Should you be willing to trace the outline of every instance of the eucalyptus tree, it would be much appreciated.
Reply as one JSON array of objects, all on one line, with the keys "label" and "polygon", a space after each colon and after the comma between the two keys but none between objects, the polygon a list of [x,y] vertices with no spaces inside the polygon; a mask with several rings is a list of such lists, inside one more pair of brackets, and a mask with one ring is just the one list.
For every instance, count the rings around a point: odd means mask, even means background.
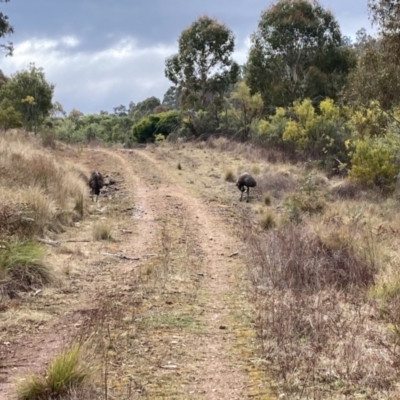
[{"label": "eucalyptus tree", "polygon": [[321,6],[317,1],[299,0],[279,0],[262,12],[257,29],[251,37],[252,43],[246,68],[246,80],[253,92],[261,92],[265,105],[280,106],[290,105],[294,101],[309,97],[313,99],[327,97],[335,98],[344,85],[347,75],[356,62],[355,56],[349,45],[349,41],[341,34],[339,25],[333,14]]},{"label": "eucalyptus tree", "polygon": [[201,16],[186,29],[182,31],[178,41],[178,53],[166,59],[165,75],[175,86],[180,95],[181,105],[188,109],[207,109],[212,103],[216,103],[225,92],[237,82],[239,74],[239,67],[232,57],[235,45],[235,39],[231,30],[224,24],[215,19],[208,16]]}]

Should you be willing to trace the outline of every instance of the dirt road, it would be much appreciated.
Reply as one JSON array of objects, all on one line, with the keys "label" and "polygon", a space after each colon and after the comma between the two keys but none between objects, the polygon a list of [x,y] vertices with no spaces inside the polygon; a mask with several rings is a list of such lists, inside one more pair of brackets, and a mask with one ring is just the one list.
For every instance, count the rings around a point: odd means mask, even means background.
[{"label": "dirt road", "polygon": [[[124,151],[97,149],[68,157],[93,169],[106,170],[119,176],[119,191],[107,199],[102,197],[99,205],[92,206],[91,218],[73,231],[67,231],[63,237],[86,238],[94,222],[103,218],[113,224],[115,241],[106,244],[81,242],[72,259],[68,256],[70,272],[69,291],[61,288],[56,294],[60,304],[53,306],[50,319],[26,334],[23,329],[17,334],[1,338],[6,347],[2,352],[4,369],[0,386],[0,398],[11,398],[14,379],[21,376],[31,369],[40,370],[68,341],[82,330],[97,327],[94,334],[100,339],[91,348],[94,353],[108,349],[101,362],[107,364],[107,388],[102,388],[102,397],[106,391],[109,399],[145,398],[198,399],[270,399],[274,397],[267,384],[265,374],[258,366],[255,335],[251,328],[251,308],[247,299],[244,261],[235,226],[243,209],[236,206],[238,193],[232,184],[223,183],[213,192],[212,178],[200,175],[196,162],[189,152],[176,154],[149,149]],[[54,301],[54,291],[38,299],[32,299],[33,307],[45,308],[44,303]],[[99,312],[107,307],[104,318],[99,322]],[[176,166],[183,156],[185,161],[183,169]]]}]

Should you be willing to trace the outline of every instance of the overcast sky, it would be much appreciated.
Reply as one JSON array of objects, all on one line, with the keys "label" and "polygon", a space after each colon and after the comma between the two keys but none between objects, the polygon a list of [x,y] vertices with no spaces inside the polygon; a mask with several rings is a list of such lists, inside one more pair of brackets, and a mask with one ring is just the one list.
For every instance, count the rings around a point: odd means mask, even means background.
[{"label": "overcast sky", "polygon": [[[246,61],[250,35],[256,28],[261,12],[274,1],[268,0],[146,0],[11,0],[11,3],[0,3],[0,11],[9,16],[15,32],[9,39],[14,42],[15,50],[13,58],[0,55],[0,67],[7,76],[26,67],[33,61],[37,67],[43,67],[48,81],[55,84],[54,101],[59,101],[67,112],[74,108],[86,113],[97,113],[101,110],[112,111],[113,107],[123,104],[127,106],[131,100],[136,103],[154,95],[162,100],[164,93],[171,84],[164,76],[164,59],[177,51],[177,41],[181,31],[202,14],[208,14],[226,23],[236,36],[236,49],[234,57],[240,64]],[[363,27],[371,32],[371,25],[368,18],[367,0],[320,0],[321,4],[332,11],[339,22],[343,35],[354,37],[356,31]]]}]

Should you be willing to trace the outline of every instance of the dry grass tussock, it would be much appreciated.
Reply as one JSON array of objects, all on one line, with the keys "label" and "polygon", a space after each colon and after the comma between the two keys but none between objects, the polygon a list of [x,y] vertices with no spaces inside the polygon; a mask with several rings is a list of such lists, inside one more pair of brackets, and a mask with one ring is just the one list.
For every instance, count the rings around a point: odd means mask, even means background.
[{"label": "dry grass tussock", "polygon": [[[71,165],[63,163],[44,150],[36,146],[34,142],[18,136],[0,138],[0,168],[2,172],[0,176],[0,227],[0,235],[16,234],[20,236],[30,236],[34,234],[43,234],[46,229],[55,230],[61,224],[70,223],[74,217],[79,217],[80,211],[78,213],[73,210],[77,208],[77,203],[81,202],[87,190],[85,182]],[[83,209],[78,203],[78,210]]]},{"label": "dry grass tussock", "polygon": [[37,400],[58,399],[83,399],[87,400],[95,397],[96,392],[94,390],[92,380],[94,372],[94,364],[84,357],[82,347],[77,344],[62,351],[60,355],[53,359],[48,366],[44,375],[32,375],[22,380],[17,387],[17,400]]},{"label": "dry grass tussock", "polygon": [[93,239],[97,241],[104,240],[111,240],[112,238],[112,229],[110,223],[106,221],[102,221],[95,223],[93,226]]},{"label": "dry grass tussock", "polygon": [[[328,399],[356,398],[362,394],[371,399],[392,398],[396,392],[396,384],[400,377],[398,369],[400,334],[396,332],[396,321],[394,317],[392,333],[379,321],[382,316],[374,300],[368,300],[367,289],[373,286],[380,264],[375,240],[368,229],[356,224],[346,224],[338,220],[322,225],[311,218],[301,223],[284,225],[257,235],[248,227],[245,234],[246,247],[249,257],[249,275],[253,285],[253,296],[257,311],[256,321],[263,359],[275,376],[279,386],[280,393],[291,399]],[[400,297],[395,295],[392,302]]]}]

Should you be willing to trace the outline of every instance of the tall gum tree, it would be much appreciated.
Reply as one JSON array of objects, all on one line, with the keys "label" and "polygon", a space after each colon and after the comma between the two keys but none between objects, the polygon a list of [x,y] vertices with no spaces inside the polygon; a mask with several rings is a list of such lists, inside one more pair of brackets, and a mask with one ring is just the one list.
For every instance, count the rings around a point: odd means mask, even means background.
[{"label": "tall gum tree", "polygon": [[246,81],[254,93],[260,91],[266,106],[285,106],[307,97],[316,98],[330,97],[335,98],[344,85],[346,76],[351,68],[355,66],[355,57],[348,43],[341,33],[338,23],[331,12],[324,9],[317,1],[299,0],[279,0],[262,12],[257,29],[251,38],[252,44],[246,69]]},{"label": "tall gum tree", "polygon": [[392,55],[398,63],[400,59],[400,2],[397,0],[368,0],[368,6],[370,10],[370,16],[373,22],[378,28],[379,34],[382,40],[382,45],[384,45],[388,51],[392,53]]},{"label": "tall gum tree", "polygon": [[165,75],[176,87],[181,94],[181,103],[184,108],[205,109],[220,95],[237,82],[239,74],[239,65],[232,59],[235,43],[233,33],[225,25],[214,18],[207,16],[201,16],[186,29],[182,31],[178,41],[179,46],[178,53],[166,59]]},{"label": "tall gum tree", "polygon": [[38,128],[49,114],[53,106],[52,101],[54,86],[46,81],[44,72],[42,68],[37,68],[34,64],[30,64],[28,69],[19,71],[13,74],[7,82],[1,87],[0,94],[0,102],[8,102],[17,111],[22,115],[24,127],[29,130],[33,129],[36,133]]},{"label": "tall gum tree", "polygon": [[[14,31],[13,27],[10,25],[8,16],[3,14],[3,12],[0,12],[0,38],[4,38],[6,36],[10,35],[15,32]],[[0,46],[6,53],[6,55],[12,55],[13,51],[13,44],[12,42],[8,42],[7,44],[2,43]],[[0,3],[6,3],[10,1],[11,0],[0,0]]]},{"label": "tall gum tree", "polygon": [[378,34],[376,38],[367,37],[364,33],[365,38],[359,46],[360,49],[357,69],[350,75],[350,84],[346,94],[351,102],[361,106],[368,107],[372,100],[377,101],[382,109],[391,114],[392,108],[400,106],[400,2],[396,0],[370,0],[368,4],[370,11],[370,16],[372,23],[378,28]]}]

